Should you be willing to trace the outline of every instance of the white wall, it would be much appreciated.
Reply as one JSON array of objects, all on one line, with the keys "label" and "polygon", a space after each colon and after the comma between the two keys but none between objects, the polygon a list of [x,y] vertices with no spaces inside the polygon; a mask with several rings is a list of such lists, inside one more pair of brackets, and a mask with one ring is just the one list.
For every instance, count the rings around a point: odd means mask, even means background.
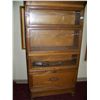
[{"label": "white wall", "polygon": [[87,41],[87,5],[85,8],[84,22],[83,35],[82,44],[81,49],[80,62],[79,66],[78,77],[81,78],[79,77],[84,78],[85,77],[86,79],[87,75],[87,61],[84,61],[85,54]]},{"label": "white wall", "polygon": [[[20,19],[19,6],[23,5],[23,2],[21,1],[17,2],[19,1],[13,1],[13,79],[16,80],[26,80],[27,78],[27,73],[26,60],[25,49],[24,51],[21,47],[21,38],[20,23]],[[86,29],[86,22],[87,21],[85,21],[83,35],[82,47],[81,54],[80,64],[79,69],[78,78],[85,77],[86,79],[87,75],[86,73],[87,65],[85,61],[84,62],[84,57],[86,45],[86,38],[87,34]],[[86,13],[85,15],[85,20],[86,20]]]},{"label": "white wall", "polygon": [[25,57],[26,59],[25,50],[22,49],[21,44],[21,38],[20,23],[20,14],[19,10],[20,12],[19,6],[24,4],[22,3],[24,2],[19,1],[21,2],[15,1],[13,1],[13,79],[16,80],[26,80],[27,78],[27,70],[26,65],[26,61]]}]

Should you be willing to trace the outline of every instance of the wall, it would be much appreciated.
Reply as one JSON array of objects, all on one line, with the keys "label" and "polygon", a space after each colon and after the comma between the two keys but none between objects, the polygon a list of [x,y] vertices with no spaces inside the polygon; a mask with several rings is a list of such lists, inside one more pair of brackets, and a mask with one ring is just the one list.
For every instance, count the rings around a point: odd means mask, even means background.
[{"label": "wall", "polygon": [[23,5],[23,2],[19,1],[21,2],[15,1],[13,1],[13,79],[16,80],[26,80],[27,78],[27,72],[26,65],[26,61],[25,57],[26,59],[25,50],[24,51],[21,47],[21,38],[20,23],[20,14],[19,10],[20,12],[19,6]]},{"label": "wall", "polygon": [[[19,6],[23,5],[23,2],[22,1],[18,2],[19,1],[13,1],[13,79],[16,80],[27,80],[27,71],[26,64],[26,60],[25,49],[24,51],[21,47],[21,38],[20,23],[20,19]],[[87,76],[86,72],[87,66],[85,60],[84,62],[84,57],[86,46],[86,32],[87,34],[86,29],[86,18],[85,21],[84,25],[83,38],[82,45],[81,56],[79,68],[78,78],[86,78]],[[86,14],[85,12],[85,19],[87,15]]]},{"label": "wall", "polygon": [[82,77],[80,78],[86,78],[87,76],[87,61],[84,61],[85,51],[86,51],[87,37],[87,5],[85,8],[84,22],[83,34],[82,45],[81,50],[80,61],[78,74],[78,78]]}]

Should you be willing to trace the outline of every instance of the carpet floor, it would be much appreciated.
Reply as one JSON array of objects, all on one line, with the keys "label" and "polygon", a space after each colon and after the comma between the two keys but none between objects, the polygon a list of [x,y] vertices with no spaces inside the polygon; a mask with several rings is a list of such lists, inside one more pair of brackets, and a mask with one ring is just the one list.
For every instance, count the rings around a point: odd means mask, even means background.
[{"label": "carpet floor", "polygon": [[[87,100],[87,82],[77,82],[76,87],[76,91],[74,96],[71,96],[71,94],[66,94],[54,95],[50,96],[38,97],[33,100]],[[18,84],[14,83],[13,86],[13,100],[30,100],[30,98],[28,86],[27,84]]]}]

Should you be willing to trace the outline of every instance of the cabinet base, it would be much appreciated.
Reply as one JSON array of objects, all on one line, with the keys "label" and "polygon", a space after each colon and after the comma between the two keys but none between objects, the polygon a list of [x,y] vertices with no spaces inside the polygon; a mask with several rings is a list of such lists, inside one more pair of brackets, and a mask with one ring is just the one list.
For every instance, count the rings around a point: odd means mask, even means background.
[{"label": "cabinet base", "polygon": [[70,88],[70,89],[56,90],[51,90],[40,92],[32,92],[31,90],[31,100],[34,100],[35,97],[47,96],[60,94],[70,93],[73,97],[75,94],[75,88]]}]

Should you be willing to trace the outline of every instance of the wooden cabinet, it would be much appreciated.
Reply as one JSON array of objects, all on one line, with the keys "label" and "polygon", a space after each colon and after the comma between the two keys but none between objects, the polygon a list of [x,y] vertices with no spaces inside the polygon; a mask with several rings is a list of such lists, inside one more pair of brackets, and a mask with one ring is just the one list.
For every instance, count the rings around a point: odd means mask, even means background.
[{"label": "wooden cabinet", "polygon": [[66,93],[73,93],[75,89],[75,85],[77,78],[78,68],[79,64],[80,52],[81,47],[82,35],[83,20],[84,16],[83,17],[84,12],[85,2],[70,2],[66,1],[60,2],[48,2],[31,1],[27,1],[24,3],[25,9],[25,28],[26,34],[25,32],[26,50],[27,68],[30,92],[32,97],[51,95]]}]

